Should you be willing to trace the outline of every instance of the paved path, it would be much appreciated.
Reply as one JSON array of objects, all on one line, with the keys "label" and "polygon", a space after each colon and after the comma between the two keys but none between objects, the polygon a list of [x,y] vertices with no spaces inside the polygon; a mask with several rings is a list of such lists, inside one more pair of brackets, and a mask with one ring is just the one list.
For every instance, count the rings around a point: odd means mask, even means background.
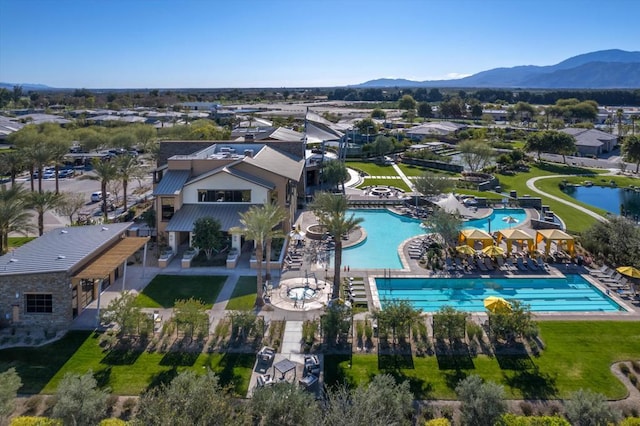
[{"label": "paved path", "polygon": [[397,164],[393,164],[392,166],[398,175],[407,185],[411,190],[415,192],[415,187],[413,183],[403,172],[399,167]]},{"label": "paved path", "polygon": [[586,208],[556,196],[552,195],[540,190],[535,187],[535,183],[539,180],[552,178],[565,177],[570,177],[576,175],[552,175],[548,176],[542,176],[536,177],[529,179],[526,183],[528,188],[533,191],[546,197],[562,203],[578,210],[602,222],[608,221],[606,218]]}]

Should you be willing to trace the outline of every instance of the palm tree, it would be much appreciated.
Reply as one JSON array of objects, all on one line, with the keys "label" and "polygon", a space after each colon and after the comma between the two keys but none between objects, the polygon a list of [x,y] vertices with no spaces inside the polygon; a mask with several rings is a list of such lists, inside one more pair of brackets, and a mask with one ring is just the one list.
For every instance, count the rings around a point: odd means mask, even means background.
[{"label": "palm tree", "polygon": [[90,176],[91,179],[100,181],[101,185],[102,204],[102,208],[105,222],[108,222],[107,195],[107,185],[118,177],[118,169],[116,163],[111,161],[104,161],[97,159],[92,163],[95,174],[96,175]]},{"label": "palm tree", "polygon": [[[244,234],[246,239],[254,241],[256,251],[257,271],[257,289],[256,306],[261,306],[264,304],[263,297],[263,278],[262,274],[263,252],[264,245],[268,242],[267,249],[270,255],[270,241],[277,234],[273,232],[273,228],[281,221],[275,222],[280,218],[285,216],[284,212],[279,206],[268,204],[261,206],[253,206],[246,212],[240,214],[240,221],[244,228],[232,228],[229,232]],[[268,265],[269,259],[266,260]]]},{"label": "palm tree", "polygon": [[71,144],[70,136],[68,131],[63,129],[57,129],[56,131],[50,132],[47,136],[47,142],[50,152],[50,159],[54,162],[55,170],[55,193],[59,195],[59,175],[60,165],[64,165],[64,157],[69,151]]},{"label": "palm tree", "polygon": [[26,194],[22,185],[13,185],[8,189],[4,184],[0,188],[0,248],[2,253],[6,253],[8,249],[8,236],[10,232],[15,232],[26,233],[32,229],[31,220],[31,215],[28,211],[25,198]]},{"label": "palm tree", "polygon": [[326,228],[329,233],[333,236],[335,242],[334,265],[333,299],[339,299],[341,265],[342,259],[342,236],[349,233],[355,229],[364,220],[361,218],[357,218],[352,214],[348,217],[346,213],[348,206],[348,199],[340,194],[333,194],[325,192],[317,193],[314,201],[311,206],[312,210],[317,217],[320,224]]},{"label": "palm tree", "polygon": [[265,217],[267,222],[266,226],[270,226],[270,230],[267,232],[265,241],[266,249],[265,257],[266,259],[266,272],[265,276],[269,279],[271,278],[271,256],[272,242],[273,238],[279,238],[284,236],[281,229],[274,229],[286,219],[287,213],[283,208],[274,203],[268,203],[263,206]]},{"label": "palm tree", "polygon": [[29,193],[26,200],[28,207],[34,210],[37,215],[39,236],[43,235],[44,231],[44,215],[46,211],[52,210],[58,207],[62,200],[62,195],[49,191],[43,192],[33,192]]},{"label": "palm tree", "polygon": [[15,186],[15,182],[17,174],[23,170],[24,164],[24,160],[23,156],[21,152],[17,150],[12,149],[8,150],[0,155],[0,169],[5,172],[9,173],[12,186]]},{"label": "palm tree", "polygon": [[137,177],[141,174],[141,170],[136,159],[130,155],[124,155],[119,157],[116,163],[119,178],[122,179],[122,183],[124,203],[124,210],[126,213],[127,207],[127,190],[129,181],[133,178]]}]

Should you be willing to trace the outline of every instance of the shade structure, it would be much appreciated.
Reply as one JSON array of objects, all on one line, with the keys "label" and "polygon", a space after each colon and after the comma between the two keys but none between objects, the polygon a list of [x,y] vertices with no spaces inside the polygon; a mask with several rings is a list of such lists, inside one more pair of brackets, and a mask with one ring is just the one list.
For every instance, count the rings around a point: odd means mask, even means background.
[{"label": "shade structure", "polygon": [[500,247],[495,245],[491,245],[486,247],[482,249],[482,252],[488,256],[497,256],[502,255],[506,252],[505,251],[504,249]]},{"label": "shade structure", "polygon": [[511,254],[512,245],[514,241],[522,244],[527,243],[529,251],[532,251],[535,240],[533,236],[523,230],[519,229],[505,229],[499,231],[497,239],[498,244],[504,239],[506,242],[507,248],[506,252]]},{"label": "shade structure", "polygon": [[504,217],[501,220],[509,224],[510,226],[516,223],[519,223],[519,220],[516,218],[512,216],[509,215]]},{"label": "shade structure", "polygon": [[302,231],[301,232],[300,225],[297,225],[294,229],[290,231],[289,236],[291,239],[299,241],[304,239],[306,235],[306,233]]},{"label": "shade structure", "polygon": [[495,296],[490,296],[484,299],[484,305],[487,310],[493,313],[502,312],[510,312],[512,308],[510,302],[501,297]]},{"label": "shade structure", "polygon": [[549,254],[550,250],[551,244],[554,240],[558,244],[566,244],[567,248],[567,252],[573,257],[575,254],[575,246],[574,237],[561,230],[557,229],[546,229],[542,230],[538,230],[536,234],[536,247],[540,242],[545,241],[545,254]]},{"label": "shade structure", "polygon": [[476,241],[481,241],[484,248],[488,246],[493,245],[493,237],[488,233],[480,229],[474,228],[470,228],[461,231],[459,235],[459,241],[461,244],[464,243],[472,247],[474,246]]},{"label": "shade structure", "polygon": [[616,268],[616,271],[626,276],[633,278],[640,278],[640,270],[632,266],[623,266]]},{"label": "shade structure", "polygon": [[456,251],[461,254],[470,255],[474,255],[476,252],[474,248],[473,250],[473,247],[466,245],[456,246]]}]

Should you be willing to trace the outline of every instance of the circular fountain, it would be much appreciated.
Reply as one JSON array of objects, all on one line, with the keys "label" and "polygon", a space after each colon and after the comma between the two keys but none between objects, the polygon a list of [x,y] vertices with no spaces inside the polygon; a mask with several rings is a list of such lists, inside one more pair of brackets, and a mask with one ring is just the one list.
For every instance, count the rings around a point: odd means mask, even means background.
[{"label": "circular fountain", "polygon": [[293,300],[309,300],[316,296],[317,290],[307,287],[294,287],[289,289],[287,293],[289,298]]},{"label": "circular fountain", "polygon": [[371,188],[370,193],[375,196],[384,197],[388,197],[392,194],[392,190],[390,188],[381,186],[378,186]]}]

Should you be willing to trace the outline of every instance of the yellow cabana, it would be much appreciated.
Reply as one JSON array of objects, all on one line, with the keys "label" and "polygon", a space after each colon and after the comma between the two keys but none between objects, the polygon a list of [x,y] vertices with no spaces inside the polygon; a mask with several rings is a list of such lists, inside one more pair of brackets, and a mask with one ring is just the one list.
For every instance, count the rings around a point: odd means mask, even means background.
[{"label": "yellow cabana", "polygon": [[529,252],[533,251],[534,241],[535,240],[533,236],[521,229],[515,228],[508,229],[503,229],[498,232],[497,241],[499,245],[504,238],[507,248],[506,252],[510,255],[511,251],[512,245],[514,241],[523,244],[526,240]]},{"label": "yellow cabana", "polygon": [[549,254],[552,241],[556,241],[557,244],[565,243],[567,247],[567,252],[573,257],[575,254],[575,248],[574,237],[558,229],[548,229],[544,230],[538,230],[536,234],[536,248],[540,242],[545,241],[545,254]]},{"label": "yellow cabana", "polygon": [[460,244],[464,243],[472,247],[474,247],[476,241],[481,241],[484,248],[493,244],[493,237],[488,233],[482,230],[475,228],[469,228],[461,231],[459,235],[459,240]]}]

